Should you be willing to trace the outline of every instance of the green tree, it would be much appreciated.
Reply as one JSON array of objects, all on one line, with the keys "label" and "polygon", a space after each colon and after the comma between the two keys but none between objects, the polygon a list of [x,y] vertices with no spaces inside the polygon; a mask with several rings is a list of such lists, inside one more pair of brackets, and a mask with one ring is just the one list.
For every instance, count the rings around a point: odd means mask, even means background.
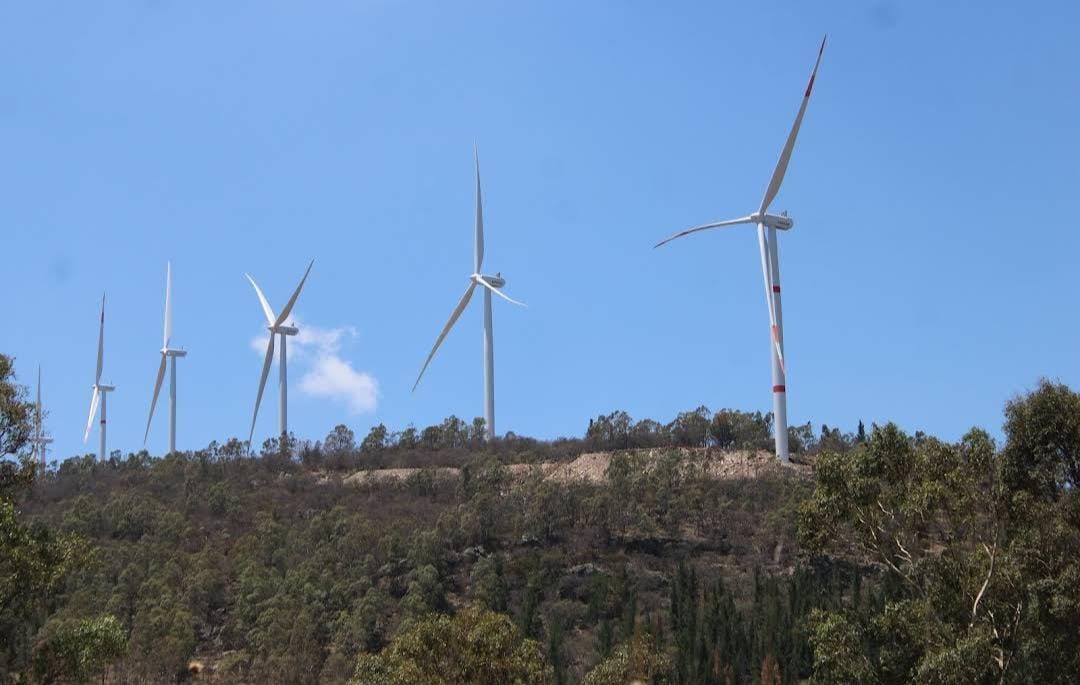
[{"label": "green tree", "polygon": [[[78,537],[58,534],[39,523],[28,524],[22,521],[17,506],[19,499],[29,491],[34,479],[35,465],[28,460],[0,459],[0,682],[27,667],[30,655],[30,637],[47,615],[49,601],[60,589],[64,580],[72,570],[82,565],[88,557],[87,546]],[[22,452],[30,431],[30,406],[23,399],[26,390],[16,383],[12,359],[0,353],[0,458]]]},{"label": "green tree", "polygon": [[585,437],[587,443],[591,449],[600,450],[614,450],[625,449],[629,447],[631,426],[632,422],[631,417],[624,411],[615,411],[608,415],[602,415],[590,421]]},{"label": "green tree", "polygon": [[109,614],[92,619],[52,621],[43,627],[33,653],[33,673],[40,683],[66,682],[85,683],[97,678],[105,682],[108,668],[125,654],[127,647],[127,635],[119,620]]},{"label": "green tree", "polygon": [[771,449],[771,437],[772,415],[759,412],[745,412],[729,409],[724,409],[713,415],[708,427],[709,438],[712,444],[722,449],[741,449],[746,450]]},{"label": "green tree", "polygon": [[402,600],[402,608],[411,616],[421,616],[431,612],[441,611],[446,607],[446,601],[444,591],[437,569],[432,564],[427,564],[416,569],[412,572],[405,596]]},{"label": "green tree", "polygon": [[27,395],[25,387],[15,383],[14,358],[0,353],[0,458],[19,453],[25,446],[32,430],[31,418],[32,406],[26,399]]},{"label": "green tree", "polygon": [[1035,392],[1010,402],[1006,410],[1007,445],[999,452],[987,434],[973,430],[954,446],[924,437],[911,438],[892,425],[873,429],[867,441],[846,452],[825,452],[818,459],[814,494],[800,512],[800,536],[806,549],[879,568],[883,600],[867,610],[840,609],[816,611],[812,624],[815,682],[946,683],[1063,683],[1080,681],[1080,658],[1073,644],[1080,615],[1075,587],[1080,575],[1080,538],[1080,499],[1070,475],[1077,444],[1076,422],[1080,399],[1067,388],[1043,382]]},{"label": "green tree", "polygon": [[[1004,523],[1001,518],[998,467],[993,444],[984,433],[971,432],[960,446],[951,446],[935,441],[917,443],[891,424],[872,432],[868,444],[845,453],[827,452],[818,457],[816,492],[802,510],[802,535],[807,548],[837,552],[846,546],[856,551],[854,560],[877,564],[894,588],[881,613],[864,619],[849,613],[818,614],[812,639],[817,657],[815,679],[827,683],[870,668],[875,680],[887,683],[909,683],[947,654],[955,654],[968,640],[989,640],[992,632],[998,631],[997,646],[1005,662],[1011,660],[1014,626],[992,625],[1004,615],[989,610],[980,587],[1000,560]],[[862,663],[835,662],[838,646],[860,641],[874,645],[876,653],[869,668]],[[992,595],[996,603],[1011,604],[1016,599],[1006,592]],[[995,669],[988,658],[979,677],[989,677]]]},{"label": "green tree", "polygon": [[501,556],[494,554],[482,557],[475,563],[470,574],[470,594],[472,598],[480,607],[497,612],[503,612],[507,610],[508,592]]},{"label": "green tree", "polygon": [[179,585],[182,572],[174,563],[173,568],[160,570],[159,575],[148,577],[139,589],[140,595],[131,626],[132,637],[130,646],[132,655],[137,657],[141,674],[153,683],[173,680],[186,671],[190,659],[194,652],[196,640],[195,630],[196,620],[187,602],[174,589]]},{"label": "green tree", "polygon": [[680,413],[667,429],[671,437],[672,444],[676,446],[691,447],[702,447],[706,446],[709,434],[709,422],[710,410],[704,406],[700,406],[693,411]]},{"label": "green tree", "polygon": [[585,676],[580,685],[625,685],[629,683],[649,683],[660,685],[670,682],[669,675],[672,666],[661,648],[655,644],[646,635],[636,635],[632,640],[617,647],[608,658],[604,660]]},{"label": "green tree", "polygon": [[474,417],[474,418],[469,429],[469,442],[473,445],[481,445],[485,439],[486,420],[482,417]]},{"label": "green tree", "polygon": [[381,423],[372,427],[369,432],[360,445],[360,450],[366,457],[388,448],[389,438],[388,428]]},{"label": "green tree", "polygon": [[630,442],[630,446],[634,448],[648,448],[664,446],[670,442],[670,437],[665,426],[657,421],[650,419],[644,419],[636,422],[631,429]]},{"label": "green tree", "polygon": [[1061,384],[1056,384],[1043,379],[1036,390],[1025,397],[1014,399],[1006,405],[1004,430],[1008,439],[1004,451],[1004,476],[1011,488],[1026,491],[1037,497],[1054,500],[1064,492],[1074,490],[1080,482],[1080,396]]},{"label": "green tree", "polygon": [[348,426],[339,423],[335,428],[326,435],[326,440],[323,441],[323,451],[330,455],[348,455],[353,453],[356,448],[356,436]]},{"label": "green tree", "polygon": [[470,428],[463,420],[453,415],[445,419],[441,425],[440,430],[442,446],[446,448],[462,448],[468,445],[470,438]]},{"label": "green tree", "polygon": [[360,657],[351,685],[413,685],[417,683],[428,685],[549,685],[553,672],[544,661],[542,649],[538,643],[524,637],[507,616],[479,609],[468,609],[452,617],[436,614],[405,623],[388,646],[380,654],[365,654]]},{"label": "green tree", "polygon": [[404,449],[414,449],[421,445],[417,430],[414,426],[410,425],[398,434],[397,433],[396,442],[397,446]]}]

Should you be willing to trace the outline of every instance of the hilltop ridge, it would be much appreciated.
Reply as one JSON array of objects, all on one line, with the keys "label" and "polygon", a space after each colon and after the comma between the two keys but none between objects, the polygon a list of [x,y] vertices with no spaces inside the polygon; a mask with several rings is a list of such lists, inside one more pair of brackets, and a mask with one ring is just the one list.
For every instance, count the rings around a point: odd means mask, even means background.
[{"label": "hilltop ridge", "polygon": [[[597,483],[606,481],[611,460],[621,454],[643,456],[642,463],[646,469],[674,450],[682,457],[684,468],[697,469],[706,477],[719,480],[762,477],[787,470],[801,477],[812,478],[812,466],[808,463],[793,462],[786,465],[780,464],[774,455],[764,450],[723,450],[715,448],[663,448],[633,449],[610,452],[586,452],[570,461],[545,461],[534,463],[512,463],[504,465],[508,472],[517,478],[536,472],[546,481],[560,483],[588,482]],[[391,467],[378,469],[358,469],[341,478],[345,483],[362,484],[389,481],[405,481],[424,472],[422,467]],[[430,469],[435,478],[454,479],[461,477],[462,471],[459,467],[443,466]]]},{"label": "hilltop ridge", "polygon": [[[380,648],[408,616],[477,605],[509,613],[525,635],[551,641],[555,627],[563,673],[578,681],[635,628],[623,613],[665,622],[678,565],[692,561],[703,581],[724,579],[740,606],[753,610],[755,569],[793,574],[796,550],[793,512],[810,487],[808,465],[782,466],[766,451],[660,447],[582,452],[545,459],[536,449],[508,450],[506,445],[458,449],[454,456],[421,450],[406,460],[431,465],[357,469],[328,469],[325,442],[318,446],[323,458],[227,457],[219,450],[108,461],[68,460],[38,488],[26,509],[31,516],[89,539],[102,550],[95,563],[75,576],[61,602],[61,611],[120,614],[139,627],[121,672],[155,681],[194,665],[197,682],[295,682],[281,676],[280,663],[295,659],[295,641],[303,637],[320,656],[304,667],[320,671],[319,683],[344,683],[360,650]],[[772,586],[772,601],[782,602],[784,583]],[[746,665],[759,658],[747,651]],[[152,615],[173,617],[160,624]]]}]

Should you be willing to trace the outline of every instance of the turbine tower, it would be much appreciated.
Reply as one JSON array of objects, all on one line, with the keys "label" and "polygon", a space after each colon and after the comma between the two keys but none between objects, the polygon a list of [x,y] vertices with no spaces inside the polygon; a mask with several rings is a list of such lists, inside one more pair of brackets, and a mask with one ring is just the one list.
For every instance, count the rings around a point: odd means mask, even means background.
[{"label": "turbine tower", "polygon": [[54,441],[53,439],[45,434],[43,423],[43,413],[41,393],[41,369],[39,364],[38,372],[36,401],[34,412],[34,419],[33,434],[30,440],[33,446],[33,457],[39,460],[43,471],[47,467],[46,454],[46,446]]},{"label": "turbine tower", "polygon": [[276,316],[258,285],[250,275],[244,274],[255,289],[265,315],[270,333],[267,349],[258,389],[248,441],[250,446],[262,396],[273,358],[275,346],[275,336],[280,334],[279,381],[279,436],[287,436],[287,356],[286,347],[287,337],[297,335],[299,331],[298,327],[285,325],[285,321],[289,317],[313,265],[312,259],[296,289],[281,312]]},{"label": "turbine tower", "polygon": [[156,404],[163,381],[167,360],[170,368],[169,425],[168,450],[170,454],[176,451],[176,358],[186,356],[187,352],[183,350],[170,347],[172,332],[171,275],[171,263],[167,263],[167,273],[165,297],[164,332],[164,341],[161,351],[161,358],[156,378],[144,439],[145,446]]},{"label": "turbine tower", "polygon": [[783,352],[784,348],[778,251],[776,230],[790,230],[795,222],[784,212],[778,215],[768,213],[768,208],[778,193],[786,171],[812,90],[825,45],[824,37],[816,61],[796,117],[757,212],[745,217],[711,223],[693,227],[666,238],[654,247],[659,247],[671,241],[689,234],[714,228],[746,224],[757,224],[758,241],[771,333],[771,345],[773,410],[775,422],[775,449],[777,457],[786,464],[789,460],[786,402],[786,371]]},{"label": "turbine tower", "polygon": [[484,251],[482,201],[478,155],[475,155],[476,173],[476,188],[474,266],[473,272],[469,277],[470,283],[450,318],[440,333],[421,370],[413,387],[414,391],[440,345],[468,304],[477,285],[484,287],[483,359],[484,367],[484,403],[485,437],[490,441],[495,435],[492,303],[491,294],[495,294],[510,302],[522,306],[526,306],[499,291],[506,283],[499,272],[493,276],[481,274]]},{"label": "turbine tower", "polygon": [[107,394],[115,390],[115,386],[102,384],[101,379],[103,364],[104,324],[105,318],[105,294],[102,298],[95,382],[92,387],[92,396],[89,415],[84,435],[84,444],[88,439],[93,425],[93,421],[100,401],[100,434],[99,459],[104,461],[106,457],[106,438]]}]

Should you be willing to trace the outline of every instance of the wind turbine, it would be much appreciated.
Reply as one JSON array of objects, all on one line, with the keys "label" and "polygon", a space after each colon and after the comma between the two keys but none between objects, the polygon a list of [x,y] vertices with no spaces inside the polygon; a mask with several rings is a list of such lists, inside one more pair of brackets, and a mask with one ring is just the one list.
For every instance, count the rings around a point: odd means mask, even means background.
[{"label": "wind turbine", "polygon": [[164,339],[159,367],[156,378],[144,439],[144,445],[147,439],[157,401],[164,377],[167,361],[169,362],[170,372],[169,419],[169,435],[168,442],[170,454],[176,451],[176,358],[186,356],[187,351],[170,348],[172,332],[171,281],[171,263],[167,263],[167,273],[165,299],[164,330]]},{"label": "wind turbine", "polygon": [[53,439],[45,434],[43,423],[43,412],[41,394],[41,369],[39,364],[38,372],[37,387],[37,393],[34,414],[34,430],[33,435],[30,440],[34,447],[34,456],[39,459],[43,470],[47,467],[46,454],[46,446],[54,441]]},{"label": "wind turbine", "polygon": [[777,457],[783,462],[789,462],[786,405],[786,371],[783,353],[783,334],[777,237],[776,230],[790,230],[795,222],[784,212],[778,215],[768,213],[769,206],[779,192],[812,90],[825,45],[824,37],[816,61],[796,117],[757,212],[745,217],[696,226],[675,234],[658,243],[655,247],[659,247],[677,238],[708,229],[746,224],[757,224],[758,242],[771,330],[772,385],[775,426],[775,449]]},{"label": "wind turbine", "polygon": [[106,457],[106,432],[107,394],[115,390],[115,386],[102,384],[101,378],[103,363],[104,325],[105,317],[105,294],[102,298],[95,382],[92,388],[92,396],[89,415],[84,435],[84,444],[88,440],[92,427],[94,417],[100,401],[100,436],[99,459],[104,461]]},{"label": "wind turbine", "polygon": [[450,318],[439,335],[421,370],[413,387],[414,391],[440,345],[468,304],[477,285],[484,287],[484,314],[483,337],[485,432],[486,439],[490,440],[495,436],[494,413],[494,375],[493,360],[492,293],[514,304],[525,306],[525,304],[512,299],[499,291],[507,283],[498,272],[495,276],[481,275],[481,270],[484,254],[484,247],[482,201],[478,155],[475,155],[476,177],[475,234],[474,255],[474,271],[469,277],[470,283]]},{"label": "wind turbine", "polygon": [[266,298],[253,278],[249,274],[244,274],[255,289],[265,315],[270,333],[268,344],[254,409],[248,442],[250,446],[261,400],[273,357],[275,346],[275,335],[280,335],[281,339],[279,363],[279,436],[287,436],[287,356],[286,347],[287,337],[297,335],[299,331],[297,327],[284,325],[292,310],[314,263],[312,259],[300,282],[285,306],[276,317]]}]

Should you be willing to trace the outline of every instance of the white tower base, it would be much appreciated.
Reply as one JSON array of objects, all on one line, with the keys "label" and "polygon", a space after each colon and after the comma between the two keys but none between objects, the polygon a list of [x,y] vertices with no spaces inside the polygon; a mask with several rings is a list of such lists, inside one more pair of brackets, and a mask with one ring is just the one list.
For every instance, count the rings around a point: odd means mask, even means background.
[{"label": "white tower base", "polygon": [[169,426],[168,449],[170,455],[176,451],[176,407],[177,403],[176,392],[176,357],[171,355],[170,362],[170,387]]},{"label": "white tower base", "polygon": [[494,396],[493,338],[492,307],[492,299],[491,292],[485,288],[484,293],[483,361],[484,365],[484,402],[485,438],[489,441],[493,439],[495,435]]},{"label": "white tower base", "polygon": [[283,441],[288,434],[287,423],[287,355],[286,351],[287,339],[287,335],[283,333],[280,335],[279,366],[279,435]]},{"label": "white tower base", "polygon": [[[774,345],[770,344],[770,352],[772,371],[772,382],[775,452],[781,463],[789,463],[788,428],[786,400],[786,375]],[[780,350],[784,350],[779,263],[776,229],[771,227],[768,230],[768,237],[773,285],[772,290]]]}]

